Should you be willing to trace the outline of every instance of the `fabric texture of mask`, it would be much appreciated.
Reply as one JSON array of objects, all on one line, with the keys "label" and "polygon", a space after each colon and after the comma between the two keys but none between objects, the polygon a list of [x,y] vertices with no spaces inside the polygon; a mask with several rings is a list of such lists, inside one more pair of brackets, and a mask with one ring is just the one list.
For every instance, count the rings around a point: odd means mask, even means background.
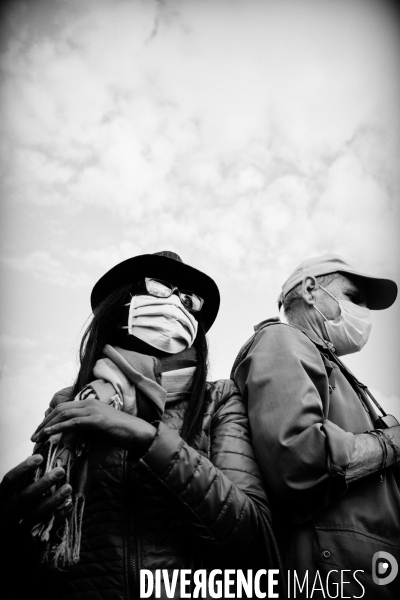
[{"label": "fabric texture of mask", "polygon": [[127,328],[128,332],[151,346],[168,353],[176,354],[192,346],[197,334],[198,323],[194,317],[183,305],[177,295],[173,294],[168,298],[159,298],[148,295],[140,295],[132,297],[130,304]]},{"label": "fabric texture of mask", "polygon": [[371,318],[369,309],[345,300],[338,300],[327,290],[319,286],[339,304],[341,313],[337,319],[333,320],[327,319],[318,308],[314,305],[316,309],[325,320],[325,327],[330,341],[335,348],[338,356],[346,355],[360,351],[364,346],[368,340],[372,326]]}]

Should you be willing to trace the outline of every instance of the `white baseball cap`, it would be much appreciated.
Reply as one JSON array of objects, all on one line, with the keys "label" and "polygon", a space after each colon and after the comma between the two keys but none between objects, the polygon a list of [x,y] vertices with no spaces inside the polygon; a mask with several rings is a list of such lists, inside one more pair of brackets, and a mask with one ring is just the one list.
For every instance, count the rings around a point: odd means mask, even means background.
[{"label": "white baseball cap", "polygon": [[306,277],[311,276],[315,277],[336,272],[353,275],[362,279],[366,289],[367,303],[368,308],[375,310],[380,310],[390,307],[394,302],[397,296],[397,285],[393,280],[380,278],[360,272],[354,266],[341,256],[332,253],[328,253],[321,256],[309,258],[300,263],[285,282],[282,287],[283,298],[297,285]]}]

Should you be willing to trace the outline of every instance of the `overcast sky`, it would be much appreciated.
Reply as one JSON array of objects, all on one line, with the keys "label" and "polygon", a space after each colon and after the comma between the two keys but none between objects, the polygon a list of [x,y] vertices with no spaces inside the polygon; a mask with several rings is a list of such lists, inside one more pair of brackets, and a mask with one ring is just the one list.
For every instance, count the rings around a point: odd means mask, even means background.
[{"label": "overcast sky", "polygon": [[[400,158],[400,51],[399,19],[391,3],[381,0],[32,0],[8,2],[3,6],[0,55],[1,85],[1,349],[2,377],[0,381],[2,473],[31,453],[29,438],[40,421],[53,393],[71,383],[76,373],[76,354],[84,322],[90,316],[89,292],[99,277],[114,264],[133,255],[169,249],[216,280],[223,295],[220,314],[210,334],[212,378],[226,377],[242,343],[251,335],[253,324],[277,314],[276,301],[282,283],[301,259],[331,251],[342,254],[365,271],[400,280],[399,226]],[[373,329],[368,347],[345,361],[389,409],[400,418],[400,312],[398,304],[386,311],[373,313]]]}]

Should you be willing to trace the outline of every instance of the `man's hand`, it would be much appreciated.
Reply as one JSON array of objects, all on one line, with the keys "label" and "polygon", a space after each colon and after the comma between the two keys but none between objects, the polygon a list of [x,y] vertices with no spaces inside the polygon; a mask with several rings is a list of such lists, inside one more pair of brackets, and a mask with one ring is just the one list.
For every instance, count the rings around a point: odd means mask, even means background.
[{"label": "man's hand", "polygon": [[[367,433],[355,435],[355,445],[351,461],[346,471],[346,481],[350,483],[380,470],[384,462],[385,457],[382,445],[383,442],[386,447],[386,467],[389,467],[396,463],[400,462],[400,454],[397,450],[400,446],[400,426],[395,426],[382,430],[383,436],[380,443],[376,436]],[[385,440],[389,440],[393,443],[391,443]]]},{"label": "man's hand", "polygon": [[86,400],[61,403],[44,419],[31,438],[33,442],[41,442],[45,440],[51,435],[67,431],[87,431],[96,434],[100,434],[112,444],[129,449],[137,449],[144,452],[149,448],[156,435],[156,428],[142,419],[122,412],[98,400],[90,399]]},{"label": "man's hand", "polygon": [[51,495],[51,488],[65,476],[64,469],[57,467],[35,482],[23,487],[25,481],[32,479],[37,468],[43,461],[43,456],[35,455],[28,458],[6,474],[0,485],[0,519],[1,531],[6,534],[13,531],[18,524],[22,524],[28,528],[51,517],[54,512],[61,518],[67,514],[72,490],[71,486],[66,484]]}]

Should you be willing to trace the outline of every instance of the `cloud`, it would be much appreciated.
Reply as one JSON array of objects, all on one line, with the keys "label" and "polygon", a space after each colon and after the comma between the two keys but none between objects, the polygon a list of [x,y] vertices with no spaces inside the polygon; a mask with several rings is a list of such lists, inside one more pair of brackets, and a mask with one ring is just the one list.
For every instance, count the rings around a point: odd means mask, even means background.
[{"label": "cloud", "polygon": [[[64,311],[53,345],[72,344],[69,331],[73,316],[77,324],[86,314],[83,299],[91,284],[112,265],[133,255],[167,249],[176,250],[184,260],[215,277],[228,300],[220,314],[228,326],[215,329],[224,343],[215,340],[216,372],[227,375],[237,341],[231,324],[234,318],[238,338],[278,292],[283,279],[302,258],[332,250],[345,255],[363,269],[398,278],[400,268],[399,235],[399,67],[396,22],[381,2],[267,1],[179,0],[134,2],[130,0],[42,1],[9,4],[1,54],[1,170],[3,264],[7,266],[10,299],[30,275],[32,304],[7,307],[9,333],[2,339],[7,349],[28,348],[33,341],[23,335],[28,324],[34,322],[39,339],[52,318],[59,323],[52,285],[74,289],[74,306],[62,304]],[[2,390],[7,401],[7,422],[21,422],[21,406],[29,422],[41,419],[35,408],[66,382],[63,375],[69,364],[65,358],[50,358],[37,351],[13,380],[5,364]],[[36,383],[33,396],[28,384],[30,376]],[[67,295],[61,292],[56,301],[63,303]]]},{"label": "cloud", "polygon": [[32,452],[33,446],[29,439],[34,430],[41,421],[52,397],[56,391],[72,384],[76,368],[72,362],[59,355],[42,354],[33,358],[28,362],[10,362],[4,365],[0,385],[1,406],[0,423],[2,432],[1,441],[1,451],[0,478],[8,470],[26,458]]},{"label": "cloud", "polygon": [[[241,271],[255,275],[265,255],[276,261],[283,247],[288,255],[296,256],[307,238],[311,253],[338,248],[366,261],[384,262],[384,256],[400,256],[394,224],[398,221],[399,183],[396,164],[400,152],[392,121],[398,122],[397,108],[398,92],[392,85],[397,65],[394,56],[395,43],[389,27],[373,8],[354,3],[352,10],[341,3],[334,11],[324,2],[317,11],[307,2],[289,12],[284,5],[279,10],[270,3],[252,2],[252,11],[237,4],[233,11],[222,2],[208,3],[161,3],[103,2],[65,8],[54,31],[45,26],[54,13],[44,10],[41,28],[37,23],[36,36],[27,39],[26,28],[18,29],[2,59],[5,81],[2,90],[5,115],[3,149],[9,169],[4,185],[11,199],[44,210],[57,206],[69,223],[88,217],[103,228],[108,214],[121,221],[120,240],[135,251],[177,241],[190,256],[201,255],[223,277],[233,256],[238,278]],[[60,270],[61,256],[40,251],[22,259],[10,254],[7,263],[17,269],[30,268],[37,277],[55,280],[62,285],[84,285],[85,277]],[[108,264],[124,253],[102,239],[88,253],[86,263]],[[377,231],[381,250],[377,253],[363,243]],[[83,243],[73,251],[83,257],[87,248]],[[330,17],[330,28],[320,26]]]},{"label": "cloud", "polygon": [[[270,3],[252,2],[253,9],[231,11],[220,1],[205,9],[203,3],[174,3],[167,19],[166,5],[157,3],[103,2],[97,9],[89,2],[87,9],[68,21],[51,36],[49,30],[26,49],[17,35],[2,61],[6,77],[3,94],[7,117],[6,132],[12,132],[16,170],[27,164],[27,178],[40,180],[48,194],[32,192],[31,202],[59,202],[59,197],[53,197],[54,186],[67,185],[64,196],[72,196],[75,203],[94,203],[122,210],[134,202],[136,213],[141,217],[139,198],[153,199],[152,208],[160,196],[164,208],[171,200],[168,177],[176,173],[183,175],[188,162],[200,160],[207,168],[222,161],[231,165],[240,157],[246,158],[249,145],[259,140],[256,158],[262,170],[266,170],[265,149],[272,147],[274,156],[289,161],[302,171],[309,170],[321,154],[337,151],[354,134],[354,127],[370,117],[383,96],[394,65],[387,62],[392,49],[377,24],[373,30],[370,13],[365,32],[351,27],[361,15],[355,11],[349,11],[350,24],[340,23],[341,43],[334,43],[341,11],[337,9],[329,30],[316,27],[329,13],[320,10],[310,16],[305,2],[291,17],[284,9],[273,16],[278,19],[278,28],[268,23]],[[159,9],[164,14],[156,35],[147,43]],[[371,52],[370,33],[382,43]],[[383,63],[386,67],[385,85],[380,85]],[[345,106],[336,100],[347,93]],[[362,51],[354,53],[354,45],[358,42]],[[286,27],[279,27],[281,20],[286,19]],[[298,43],[303,51],[295,52]]]},{"label": "cloud", "polygon": [[19,257],[5,256],[1,258],[1,262],[8,267],[23,272],[27,272],[31,275],[41,280],[46,281],[52,284],[63,286],[80,287],[87,285],[89,281],[87,275],[81,272],[67,271],[65,267],[61,261],[54,258],[47,252],[41,251],[35,251],[23,257]]},{"label": "cloud", "polygon": [[38,345],[37,341],[27,337],[21,337],[13,336],[6,334],[0,334],[0,348],[4,350],[30,350]]}]

